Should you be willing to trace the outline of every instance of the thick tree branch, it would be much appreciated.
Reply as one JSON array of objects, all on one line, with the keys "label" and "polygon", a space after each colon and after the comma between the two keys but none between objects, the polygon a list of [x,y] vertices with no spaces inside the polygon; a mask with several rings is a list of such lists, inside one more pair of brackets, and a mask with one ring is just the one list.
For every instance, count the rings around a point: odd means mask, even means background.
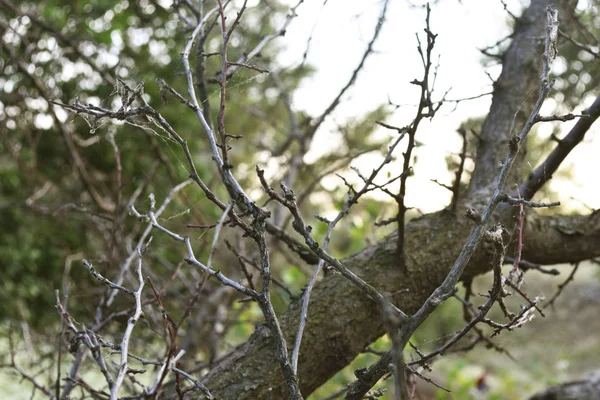
[{"label": "thick tree branch", "polygon": [[[346,266],[370,282],[377,282],[376,287],[380,292],[391,294],[390,300],[409,314],[413,314],[446,276],[466,240],[471,224],[467,219],[446,210],[409,221],[407,225],[406,247],[408,272],[404,272],[395,267],[397,256],[395,250],[396,234],[390,235],[375,245],[343,261]],[[327,381],[335,372],[348,364],[371,343],[385,332],[379,306],[366,298],[360,289],[340,275],[333,274],[316,285],[312,293],[310,316],[303,336],[303,347],[308,350],[300,353],[298,369],[301,390],[306,396]],[[274,354],[269,350],[273,344],[268,329],[260,325],[249,341],[229,354],[202,381],[217,398],[251,399],[264,397],[271,386],[273,398],[285,398],[285,390]],[[531,262],[549,264],[588,259],[600,255],[600,249],[597,245],[600,239],[600,212],[589,216],[541,216],[531,213],[526,220],[524,240],[527,244],[522,256]],[[468,279],[490,270],[490,248],[481,248],[473,256],[462,279]],[[299,319],[301,305],[298,301],[293,303],[282,317],[282,328],[289,344],[293,338]]]},{"label": "thick tree branch", "polygon": [[589,259],[594,256],[593,254],[600,251],[598,244],[600,240],[600,212],[595,212],[587,216],[577,215],[565,215],[539,216],[535,214],[527,215],[524,236],[525,247],[523,251],[523,257],[529,261],[545,265],[563,263],[571,263]]},{"label": "thick tree branch", "polygon": [[579,119],[578,121],[565,138],[561,139],[558,144],[542,164],[531,173],[525,182],[520,185],[518,192],[524,198],[528,200],[532,198],[537,191],[549,180],[551,179],[553,174],[572,150],[581,142],[592,125],[600,115],[600,95],[589,108],[583,112],[589,117]]},{"label": "thick tree branch", "polygon": [[[389,299],[409,315],[415,312],[446,277],[462,248],[471,229],[471,222],[447,210],[410,221],[406,227],[405,260],[407,269],[403,271],[393,267],[398,262],[394,244],[398,237],[394,233],[380,242],[343,262],[355,274],[373,284],[380,293],[389,293]],[[298,374],[302,392],[307,396],[337,371],[345,366],[374,340],[385,332],[379,305],[367,300],[358,288],[340,275],[332,275],[317,285],[312,294],[310,318],[305,329],[303,344],[307,351],[301,352],[298,365]],[[498,162],[504,159],[509,151],[509,139],[514,131],[520,131],[536,97],[526,95],[538,85],[542,51],[534,37],[541,37],[544,30],[547,1],[537,0],[525,13],[514,35],[515,39],[505,55],[503,72],[497,83],[493,104],[482,131],[483,142],[478,152],[478,162],[470,189],[471,201],[482,202],[488,199],[497,182],[493,178],[498,174]],[[234,351],[202,380],[218,398],[263,398],[268,393],[276,398],[282,398],[286,395],[273,353],[264,351],[274,345],[268,331],[260,326],[248,342]],[[532,262],[549,261],[547,255],[551,251],[560,262],[569,257],[590,258],[600,252],[599,248],[586,245],[598,240],[595,217],[586,219],[588,228],[578,235],[572,235],[557,229],[531,230],[538,238],[524,236],[528,246],[523,257]],[[474,252],[462,278],[467,278],[490,270],[490,250],[484,247]],[[294,302],[282,317],[282,328],[288,342],[292,341],[299,318],[300,304]],[[528,217],[526,229],[537,224],[550,228],[559,219],[561,226],[569,225],[568,217],[542,218],[532,214]],[[559,253],[545,246],[560,240],[570,243]],[[544,236],[548,232],[553,240],[545,240]],[[522,159],[516,159],[517,168]]]},{"label": "thick tree branch", "polygon": [[[495,183],[493,178],[497,173],[499,163],[503,162],[509,148],[509,141],[512,134],[519,132],[531,110],[535,100],[539,82],[537,78],[539,74],[544,43],[542,39],[546,20],[543,16],[547,5],[557,3],[545,1],[532,1],[531,5],[517,22],[511,45],[503,55],[503,69],[501,75],[494,84],[494,94],[490,111],[482,127],[480,143],[477,152],[476,162],[469,188],[469,198],[476,194],[479,199],[482,194],[489,196]],[[559,14],[562,20],[573,12],[574,1],[569,0],[558,2]],[[518,176],[525,155],[523,151],[511,173]]]}]

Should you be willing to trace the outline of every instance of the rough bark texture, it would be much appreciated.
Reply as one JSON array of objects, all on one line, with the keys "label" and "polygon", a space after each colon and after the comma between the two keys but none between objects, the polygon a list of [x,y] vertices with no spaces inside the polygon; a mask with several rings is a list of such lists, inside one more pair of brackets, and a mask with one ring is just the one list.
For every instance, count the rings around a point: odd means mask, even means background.
[{"label": "rough bark texture", "polygon": [[[407,313],[414,313],[431,292],[442,282],[460,251],[471,228],[471,223],[463,215],[442,211],[411,220],[406,226],[406,269],[400,268],[396,248],[396,235],[392,234],[373,246],[345,260],[344,264],[383,293],[389,295],[397,306]],[[370,344],[384,333],[380,308],[351,283],[337,274],[332,274],[316,286],[311,297],[308,322],[303,339],[299,362],[299,379],[304,397],[311,393],[352,360]],[[520,109],[512,131],[519,131],[538,94],[542,50],[540,38],[544,35],[546,7],[553,2],[546,0],[534,0],[516,25],[513,43],[503,57],[503,71],[496,85],[492,106],[481,133],[482,139],[468,197],[468,205],[477,207],[488,198],[498,172],[497,164],[506,156],[509,136],[515,113]],[[202,380],[217,399],[287,399],[279,365],[274,355],[273,346],[268,329],[260,325],[247,343],[234,350]],[[564,216],[542,217],[531,213],[526,221],[524,258],[531,262],[556,263],[580,260],[600,255],[600,214],[589,216]],[[291,305],[280,320],[289,346],[293,341],[298,322],[300,303]],[[464,276],[468,278],[489,270],[489,256],[483,246],[473,258]],[[509,226],[514,226],[507,208],[499,217]],[[572,12],[575,2],[567,1],[561,12]]]},{"label": "rough bark texture", "polygon": [[[492,189],[499,169],[498,164],[504,160],[508,151],[508,141],[511,133],[518,134],[529,114],[533,103],[537,98],[540,86],[539,79],[541,72],[541,56],[543,52],[543,40],[546,22],[545,12],[547,6],[553,1],[532,1],[531,5],[515,24],[513,40],[509,48],[502,57],[503,68],[500,76],[494,84],[494,94],[489,114],[485,120],[480,134],[481,140],[478,147],[475,167],[470,184],[470,195],[476,194],[481,191]],[[521,163],[516,163],[514,168],[519,169]],[[523,150],[520,155],[524,157]],[[488,196],[484,196],[486,201]]]}]

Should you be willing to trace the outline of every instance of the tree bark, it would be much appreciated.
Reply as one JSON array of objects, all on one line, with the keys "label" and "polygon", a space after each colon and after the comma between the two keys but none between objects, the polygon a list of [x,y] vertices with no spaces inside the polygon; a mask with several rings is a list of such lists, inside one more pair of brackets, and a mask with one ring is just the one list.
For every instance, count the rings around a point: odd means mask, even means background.
[{"label": "tree bark", "polygon": [[532,396],[529,400],[595,400],[600,398],[600,370],[596,370],[586,378],[579,380],[573,381],[550,387]]},{"label": "tree bark", "polygon": [[[396,248],[396,234],[389,235],[378,243],[343,261],[345,265],[391,299],[404,313],[413,314],[443,280],[463,247],[473,225],[462,215],[445,210],[412,220],[406,225],[405,256],[405,269],[400,268]],[[513,41],[503,57],[503,71],[495,85],[493,103],[482,129],[476,164],[466,201],[461,205],[478,208],[489,198],[499,170],[497,164],[506,157],[511,130],[518,133],[536,98],[541,68],[542,41],[546,20],[546,7],[554,2],[547,0],[534,0],[516,24]],[[338,274],[332,274],[316,285],[312,293],[308,320],[303,339],[299,362],[299,379],[303,395],[307,396],[349,363],[371,343],[384,333],[380,307],[369,299],[353,284]],[[217,399],[283,399],[287,397],[269,331],[265,326],[259,326],[249,340],[226,356],[202,380]],[[546,264],[578,261],[600,255],[600,213],[589,216],[559,216],[543,217],[531,212],[526,220],[524,239],[526,246],[522,256],[529,261]],[[293,344],[299,318],[300,302],[291,304],[281,318],[281,324],[289,346]],[[468,278],[490,270],[490,256],[483,245],[473,257],[463,277]],[[506,208],[498,217],[510,228],[514,226],[510,209]],[[573,13],[575,1],[562,1],[560,13]]]}]

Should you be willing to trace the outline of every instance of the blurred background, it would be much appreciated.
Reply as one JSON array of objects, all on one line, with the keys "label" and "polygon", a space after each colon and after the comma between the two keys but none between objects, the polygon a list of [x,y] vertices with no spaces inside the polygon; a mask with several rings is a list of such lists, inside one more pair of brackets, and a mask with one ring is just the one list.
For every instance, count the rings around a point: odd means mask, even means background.
[{"label": "blurred background", "polygon": [[[114,276],[146,227],[127,213],[130,204],[147,211],[149,193],[154,193],[160,205],[174,186],[187,178],[186,160],[178,144],[149,120],[111,122],[72,114],[47,102],[51,99],[70,104],[75,100],[115,110],[121,105],[119,78],[133,87],[142,83],[145,98],[186,139],[202,179],[224,199],[227,195],[219,183],[207,142],[196,117],[170,95],[166,104],[155,79],[162,79],[180,93],[187,93],[180,53],[190,33],[168,1],[0,1],[0,264],[2,275],[0,282],[0,394],[6,399],[30,398],[33,388],[9,367],[13,355],[23,368],[43,380],[56,368],[56,350],[63,329],[55,305],[55,290],[60,290],[74,319],[91,325],[104,289],[79,262],[85,257],[106,277]],[[307,1],[297,7],[284,35],[276,35],[251,62],[270,73],[241,68],[228,80],[227,132],[244,137],[231,143],[235,176],[257,202],[267,201],[253,169],[258,163],[272,182],[290,178],[288,166],[297,162],[292,188],[301,198],[304,215],[335,216],[346,198],[345,184],[336,173],[353,183],[360,182],[349,166],[367,173],[383,159],[393,134],[375,124],[379,121],[402,127],[412,120],[420,90],[409,82],[423,74],[415,34],[422,34],[425,17],[424,1],[392,0],[379,37],[363,69],[338,106],[307,142],[290,140],[291,126],[308,127],[327,108],[350,78],[371,39],[381,10],[382,1]],[[491,102],[492,83],[501,71],[500,56],[526,1],[439,0],[431,2],[431,28],[437,36],[436,101],[446,94],[446,102],[432,121],[425,120],[419,130],[406,202],[412,217],[447,207],[452,194],[438,183],[451,185],[463,142],[456,129],[466,128],[470,147]],[[578,377],[598,366],[600,295],[597,264],[581,264],[574,279],[547,314],[515,332],[494,338],[498,348],[477,347],[472,351],[449,356],[434,365],[433,378],[454,391],[450,396],[425,383],[419,383],[420,398],[522,398],[550,384]],[[183,337],[197,365],[216,358],[248,338],[263,316],[255,305],[238,302],[239,296],[209,281]],[[596,125],[537,197],[541,201],[561,201],[561,212],[578,213],[600,208],[600,197],[594,175],[600,144]],[[565,41],[554,64],[555,90],[541,114],[580,113],[598,96],[600,75],[598,59]],[[156,234],[145,260],[147,272],[176,317],[202,277],[181,265],[182,249],[168,238]],[[206,227],[217,222],[222,212],[191,184],[176,196],[160,219],[163,226],[194,239],[198,257],[207,257],[214,232]],[[395,205],[376,193],[362,200],[334,232],[331,249],[338,259],[351,254],[389,233],[394,226],[377,227],[374,223],[393,216]],[[251,1],[229,48],[229,59],[237,59],[287,23],[292,0]],[[282,312],[307,283],[313,268],[277,247],[273,252],[274,273],[282,285],[275,288],[275,307]],[[422,351],[433,350],[463,325],[461,304],[451,299],[436,311],[413,339]],[[528,142],[528,161],[533,169],[575,122],[541,124]],[[551,277],[531,272],[526,282],[526,292],[551,297],[572,271],[570,266],[558,266],[561,275]],[[204,69],[207,113],[216,116],[220,90],[214,79],[220,71],[220,57],[207,57],[200,67]],[[159,313],[145,321],[132,345],[161,354],[162,322]],[[309,399],[324,399],[354,379],[353,370],[376,361],[377,355],[365,353]],[[595,34],[600,35],[599,1],[579,1],[580,21]],[[222,245],[214,263],[231,277],[242,279],[237,256]],[[206,55],[220,50],[221,34],[216,28],[203,39]],[[126,313],[102,329],[106,336],[120,333],[127,319]],[[236,246],[242,246],[240,238],[225,229],[222,236]],[[327,225],[312,221],[316,238],[323,238]],[[483,294],[489,286],[490,277],[482,276],[475,285]],[[373,345],[374,354],[390,345],[386,336]],[[115,310],[127,310],[129,299],[117,297]],[[463,182],[467,183],[473,164],[468,157]],[[202,340],[217,330],[225,332],[214,340]],[[288,215],[276,210],[274,218],[284,222]],[[71,357],[66,349],[61,362],[67,367]],[[387,166],[388,171],[398,170],[401,159]],[[89,371],[90,383],[100,377]]]}]

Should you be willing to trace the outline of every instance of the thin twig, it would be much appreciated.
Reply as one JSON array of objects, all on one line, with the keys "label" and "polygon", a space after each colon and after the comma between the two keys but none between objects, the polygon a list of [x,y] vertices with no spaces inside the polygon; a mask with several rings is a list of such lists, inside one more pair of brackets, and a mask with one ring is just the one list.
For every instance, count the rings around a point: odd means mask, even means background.
[{"label": "thin twig", "polygon": [[554,295],[552,296],[546,305],[544,305],[544,308],[553,307],[556,300],[560,295],[563,291],[566,286],[572,281],[573,281],[580,264],[576,263],[573,268],[571,272],[567,278],[564,282],[558,285],[558,289]]},{"label": "thin twig", "polygon": [[138,264],[136,270],[139,286],[135,294],[136,309],[134,315],[128,319],[128,323],[122,339],[120,347],[121,355],[121,360],[119,370],[113,386],[111,389],[111,393],[110,400],[118,400],[120,388],[128,371],[128,352],[131,335],[136,324],[142,315],[142,302],[141,297],[144,286],[144,281],[142,273],[142,252],[140,248],[138,248]]}]

